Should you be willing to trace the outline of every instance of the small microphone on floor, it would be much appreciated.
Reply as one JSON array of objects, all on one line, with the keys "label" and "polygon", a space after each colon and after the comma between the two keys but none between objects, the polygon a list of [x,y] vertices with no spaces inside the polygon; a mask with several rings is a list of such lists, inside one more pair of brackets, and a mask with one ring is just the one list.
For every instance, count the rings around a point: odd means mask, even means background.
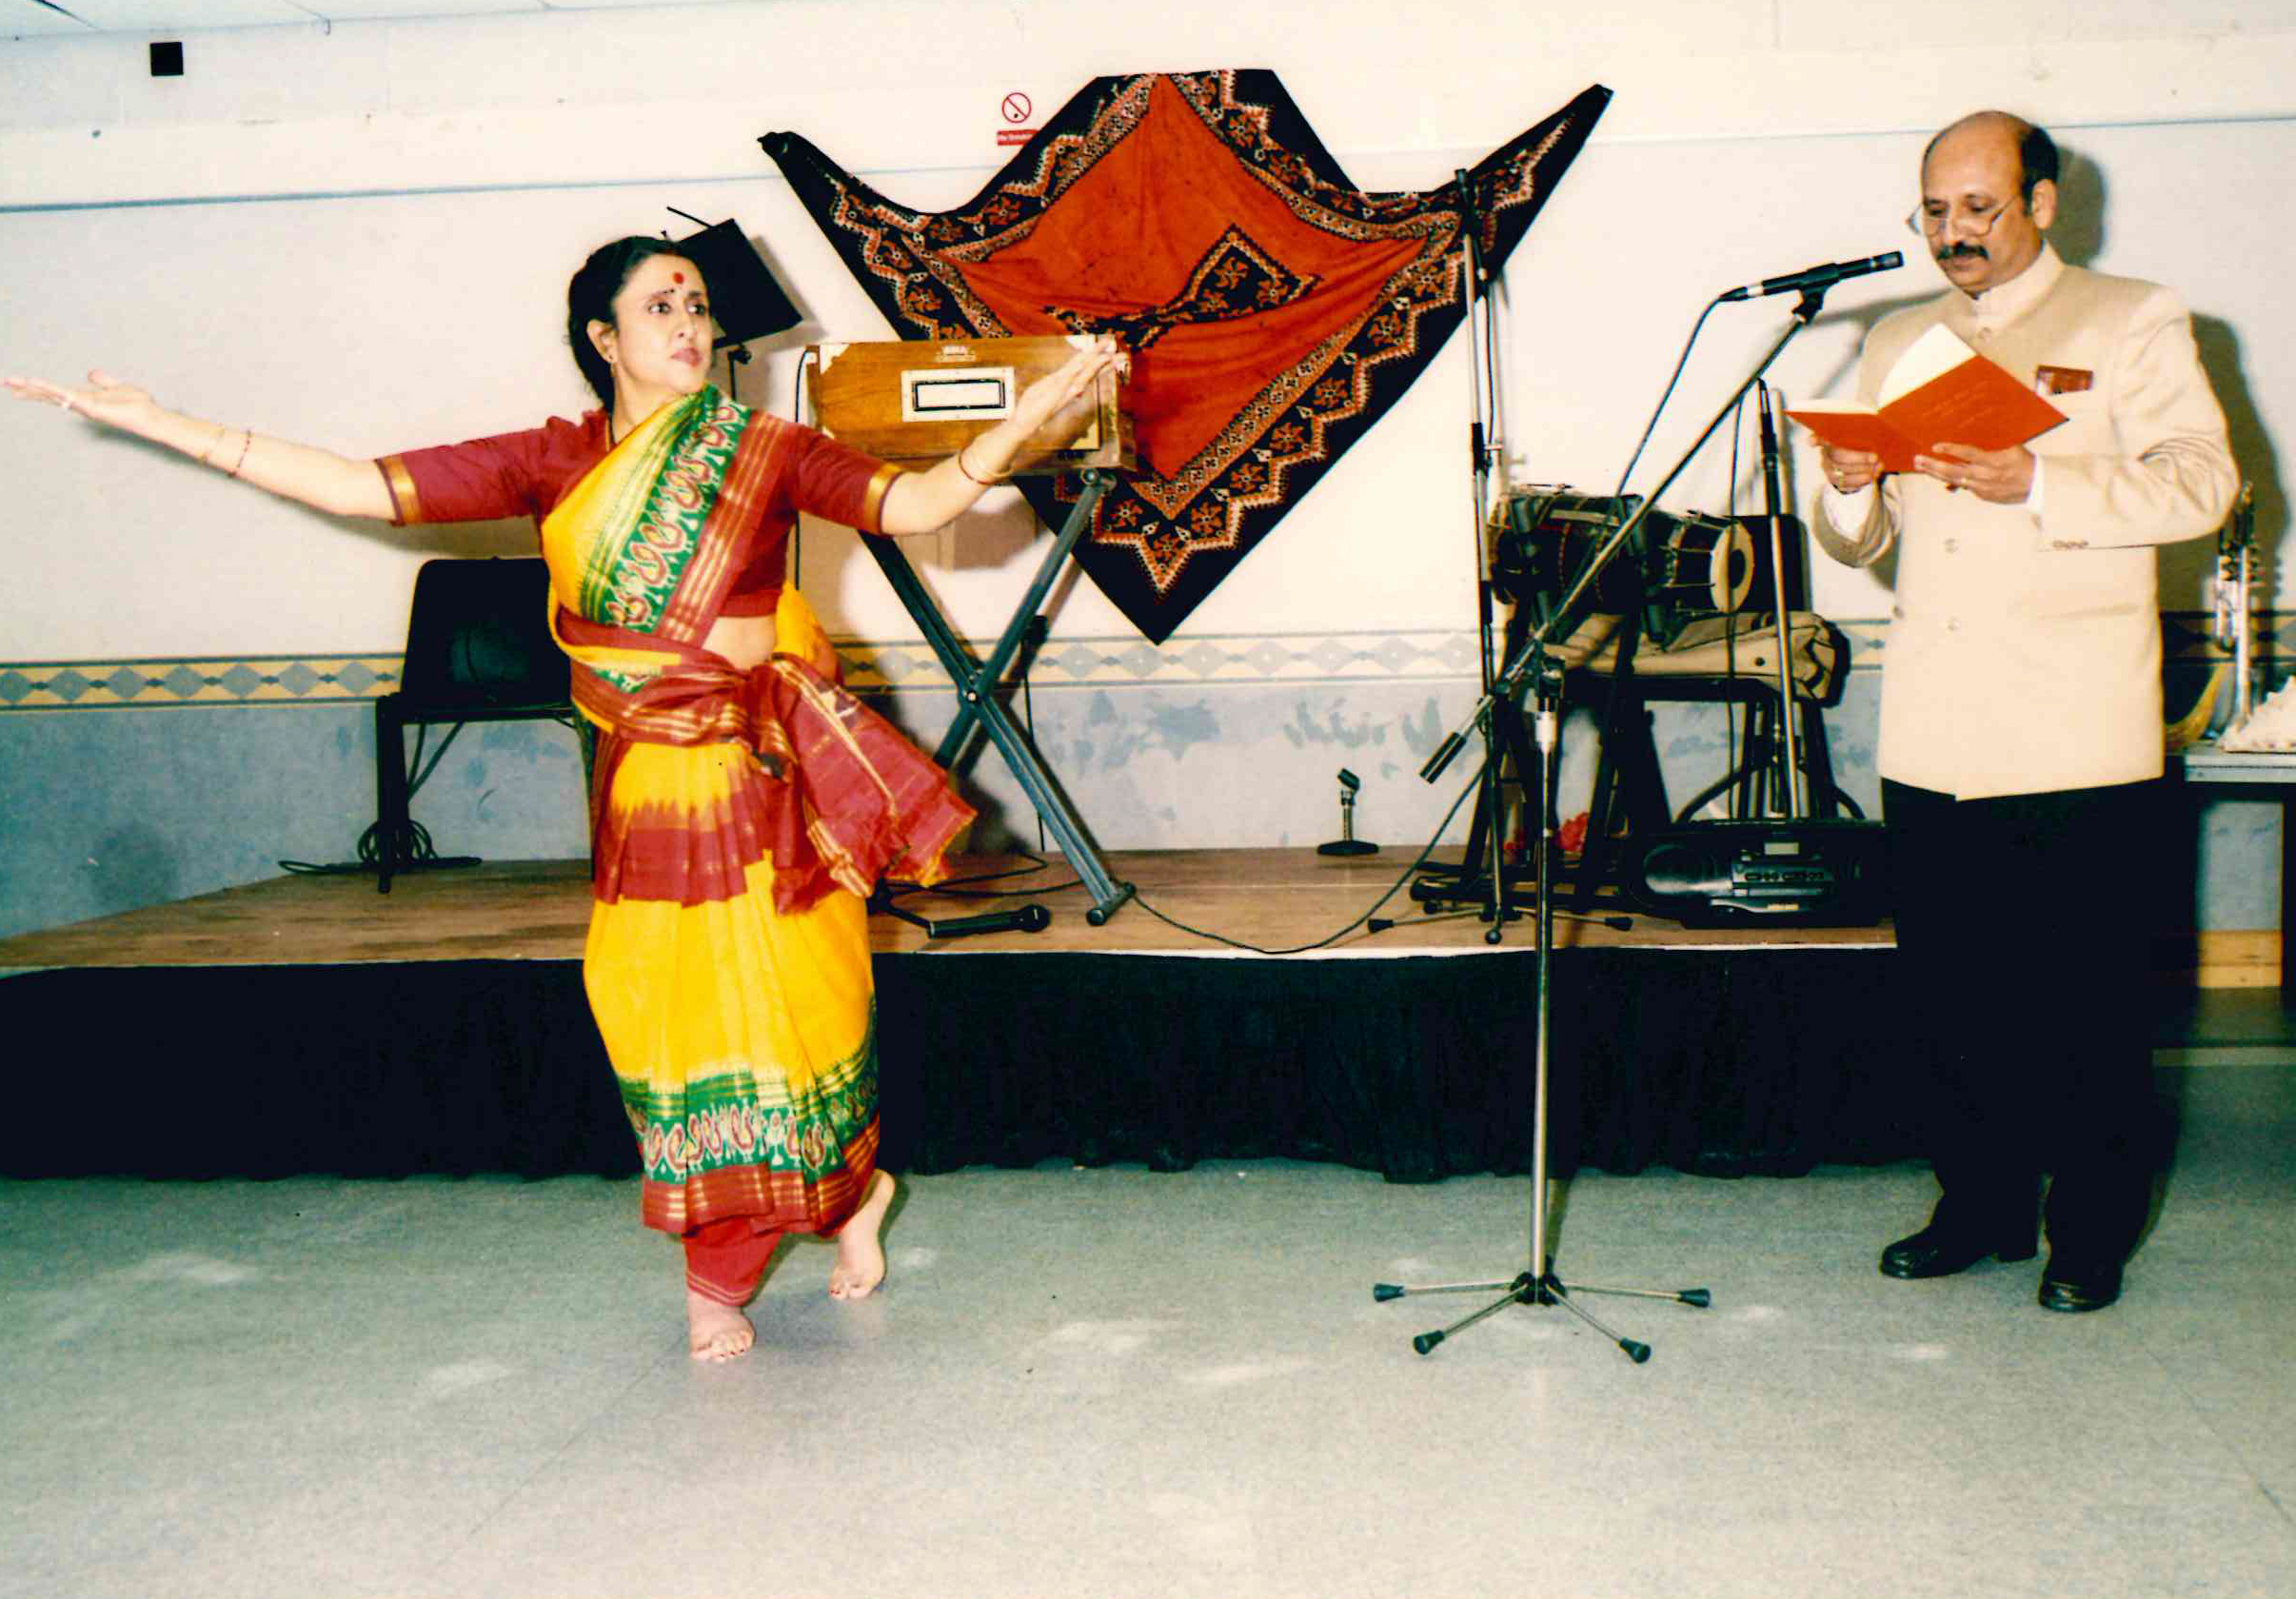
[{"label": "small microphone on floor", "polygon": [[1324,856],[1346,857],[1376,853],[1377,845],[1356,838],[1354,831],[1354,809],[1360,780],[1356,775],[1343,767],[1337,773],[1340,788],[1341,838],[1317,845],[1317,853]]},{"label": "small microphone on floor", "polygon": [[926,920],[922,926],[930,938],[1000,932],[1040,932],[1050,925],[1051,914],[1043,906],[1032,903],[1014,910],[957,918]]}]

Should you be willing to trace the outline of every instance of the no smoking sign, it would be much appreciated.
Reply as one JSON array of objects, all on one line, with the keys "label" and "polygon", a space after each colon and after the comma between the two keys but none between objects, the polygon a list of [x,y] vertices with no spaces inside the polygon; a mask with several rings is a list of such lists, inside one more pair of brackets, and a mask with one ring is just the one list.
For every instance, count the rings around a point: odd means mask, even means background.
[{"label": "no smoking sign", "polygon": [[1000,104],[1000,115],[1007,126],[999,129],[997,141],[1000,147],[1012,147],[1025,144],[1031,134],[1025,126],[1033,114],[1033,103],[1026,93],[1017,90],[1006,93]]}]

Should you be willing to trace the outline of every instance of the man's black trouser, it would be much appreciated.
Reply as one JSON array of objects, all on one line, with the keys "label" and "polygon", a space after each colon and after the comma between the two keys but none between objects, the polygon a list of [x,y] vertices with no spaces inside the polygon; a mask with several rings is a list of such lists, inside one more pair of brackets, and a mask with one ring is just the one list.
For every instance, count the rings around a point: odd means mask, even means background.
[{"label": "man's black trouser", "polygon": [[1882,793],[1890,843],[1903,1017],[1931,1062],[1930,1144],[1943,1192],[1938,1219],[1952,1226],[2012,1229],[2029,1218],[2041,1177],[2050,1176],[2046,1220],[2053,1252],[2082,1261],[2118,1261],[2133,1247],[2147,1218],[2156,1150],[2150,1072],[2150,942],[2158,913],[2165,785],[2157,781],[1966,800],[1885,780]]}]

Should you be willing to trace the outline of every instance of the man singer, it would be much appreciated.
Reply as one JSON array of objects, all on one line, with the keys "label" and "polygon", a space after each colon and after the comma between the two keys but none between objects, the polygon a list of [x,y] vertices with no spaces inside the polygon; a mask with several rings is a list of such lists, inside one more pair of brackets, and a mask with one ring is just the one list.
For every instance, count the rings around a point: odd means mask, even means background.
[{"label": "man singer", "polygon": [[2237,491],[2223,413],[2201,368],[2185,306],[2164,286],[2068,266],[2044,237],[2058,209],[2058,152],[2046,131],[2009,114],[1985,110],[1940,131],[1924,153],[1915,227],[1951,287],[1936,299],[1884,318],[1866,339],[1856,383],[1868,401],[1910,342],[1939,322],[2052,403],[2067,418],[2025,445],[1995,451],[1940,443],[1907,474],[1884,474],[1877,456],[1827,447],[1814,537],[1834,559],[1863,566],[1896,549],[1895,603],[1886,647],[1878,760],[1892,858],[1901,971],[1937,1064],[1929,1111],[1940,1197],[1927,1226],[1883,1250],[1879,1270],[1895,1278],[1945,1277],[1984,1261],[2031,1259],[2044,1214],[2050,1251],[2038,1293],[2044,1309],[2086,1313],[2113,1303],[2147,1217],[2151,1185],[2147,864],[2156,855],[2163,732],[2154,545],[2212,533]]}]

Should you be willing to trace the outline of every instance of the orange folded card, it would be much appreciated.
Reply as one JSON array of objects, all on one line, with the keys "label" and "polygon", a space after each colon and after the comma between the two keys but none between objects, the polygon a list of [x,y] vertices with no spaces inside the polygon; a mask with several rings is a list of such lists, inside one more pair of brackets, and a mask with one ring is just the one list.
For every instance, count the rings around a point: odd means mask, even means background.
[{"label": "orange folded card", "polygon": [[1886,471],[1911,472],[1915,454],[1933,454],[1936,444],[1953,443],[1984,449],[2002,449],[2029,442],[2066,420],[2061,411],[1941,325],[1932,326],[1908,348],[1884,380],[1879,405],[1853,400],[1811,401],[1786,413],[1831,447],[1879,454]]}]

